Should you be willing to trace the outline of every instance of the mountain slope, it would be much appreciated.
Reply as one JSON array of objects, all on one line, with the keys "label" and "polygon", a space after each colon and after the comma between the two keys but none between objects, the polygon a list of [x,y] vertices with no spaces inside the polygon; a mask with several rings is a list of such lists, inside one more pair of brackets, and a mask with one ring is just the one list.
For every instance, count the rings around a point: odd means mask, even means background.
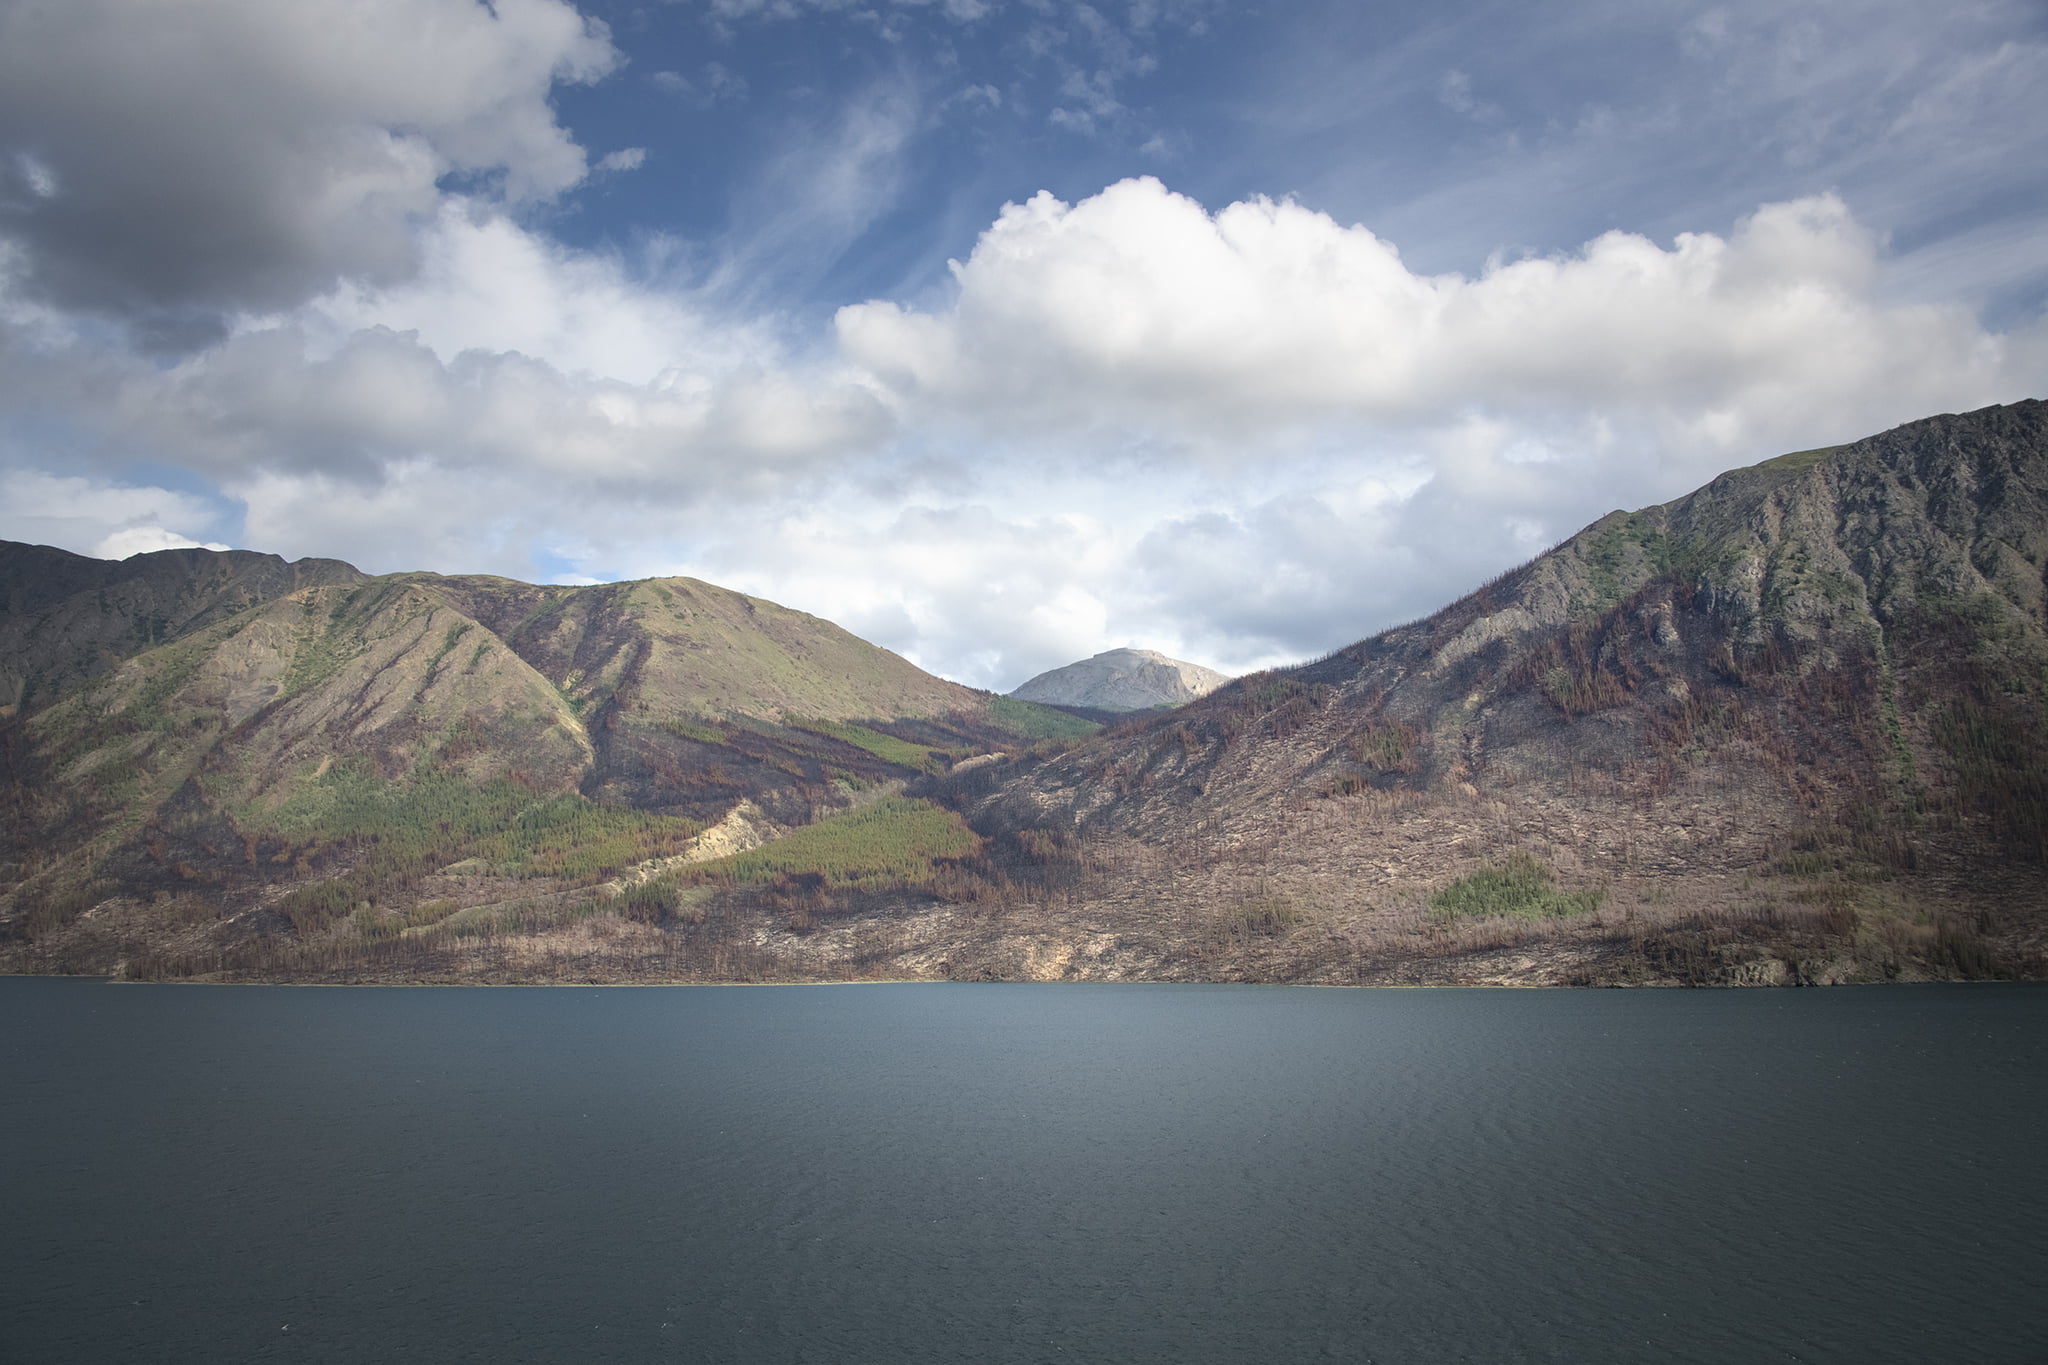
[{"label": "mountain slope", "polygon": [[0,724],[0,961],[18,970],[99,970],[143,977],[344,980],[848,979],[857,977],[1573,983],[1796,983],[2048,974],[2048,405],[2030,402],[1914,423],[1849,445],[1766,460],[1662,506],[1611,515],[1444,610],[1299,667],[1242,678],[1171,712],[1139,714],[1093,736],[1065,713],[944,684],[816,619],[683,579],[576,589],[196,558],[165,561],[166,580],[98,596],[111,571],[26,548],[0,558],[50,569],[6,590],[23,614],[19,704]]},{"label": "mountain slope", "polygon": [[1171,659],[1154,651],[1119,648],[1037,675],[1009,693],[1013,697],[1038,703],[1117,711],[1144,710],[1162,706],[1177,706],[1214,690],[1229,680],[1226,676],[1192,663]]},{"label": "mountain slope", "polygon": [[[950,794],[980,830],[1053,832],[1161,869],[1149,892],[1085,876],[1083,895],[1155,917],[1177,903],[1239,908],[1275,896],[1296,919],[1253,937],[1237,967],[1254,975],[1442,980],[1446,961],[1484,979],[1781,979],[2043,969],[2048,822],[2048,624],[2043,613],[2048,537],[2048,407],[2029,402],[1919,422],[1846,446],[1788,456],[1729,474],[1669,505],[1605,517],[1544,556],[1441,612],[1302,667],[1243,679],[1166,717],[1116,731],[1061,756],[963,775]],[[1573,915],[1465,915],[1439,898],[1459,878],[1514,880],[1529,884],[1522,908],[1577,888],[1604,907]]]},{"label": "mountain slope", "polygon": [[[1002,743],[1090,728],[1066,716],[947,683],[814,617],[688,579],[564,589],[416,573],[369,578],[340,563],[185,550],[106,565],[38,547],[0,547],[16,703],[0,723],[5,829],[0,831],[0,929],[14,961],[103,971],[134,948],[160,942],[199,901],[210,907],[200,942],[213,951],[274,937],[319,938],[337,916],[365,910],[362,927],[382,932],[412,916],[443,870],[492,848],[491,877],[461,893],[480,902],[512,889],[554,897],[661,856],[733,817],[755,841],[889,793],[909,779]],[[92,922],[110,906],[119,929]]]},{"label": "mountain slope", "polygon": [[115,561],[96,560],[49,547],[0,542],[0,711],[39,706],[138,652],[182,637],[249,608],[310,586],[359,583],[365,576],[339,561],[309,559],[288,563],[275,556],[242,551],[166,550]]}]

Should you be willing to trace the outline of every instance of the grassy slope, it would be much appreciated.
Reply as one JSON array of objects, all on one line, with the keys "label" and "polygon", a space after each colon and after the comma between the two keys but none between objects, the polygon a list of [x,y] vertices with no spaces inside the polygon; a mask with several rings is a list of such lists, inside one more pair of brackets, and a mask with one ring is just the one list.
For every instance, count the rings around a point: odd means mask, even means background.
[{"label": "grassy slope", "polygon": [[984,842],[954,813],[922,800],[890,797],[801,829],[774,843],[689,869],[689,880],[723,880],[744,884],[810,876],[829,888],[870,888],[924,885],[931,880],[938,860],[964,858],[980,850]]},{"label": "grassy slope", "polygon": [[820,618],[688,578],[659,579],[584,588],[545,588],[494,579],[412,576],[411,581],[443,594],[468,614],[489,624],[534,666],[585,705],[596,704],[630,680],[650,708],[677,716],[807,716],[838,721],[938,715],[986,706],[982,694],[938,678]]}]

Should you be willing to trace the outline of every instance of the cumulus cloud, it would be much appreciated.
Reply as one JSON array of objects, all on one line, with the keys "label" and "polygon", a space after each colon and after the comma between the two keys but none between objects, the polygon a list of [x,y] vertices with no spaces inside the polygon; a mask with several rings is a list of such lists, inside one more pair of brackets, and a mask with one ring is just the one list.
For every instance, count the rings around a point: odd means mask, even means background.
[{"label": "cumulus cloud", "polygon": [[845,354],[873,372],[908,430],[939,424],[1015,467],[1034,466],[1076,493],[1076,506],[1116,508],[1091,554],[1112,582],[1097,648],[1146,620],[1173,633],[1191,656],[1239,669],[1321,651],[1435,607],[1617,506],[1640,506],[1683,493],[1730,465],[1866,434],[1907,419],[2037,394],[2048,377],[2048,328],[2039,317],[2005,333],[1987,330],[1965,307],[1897,301],[1883,244],[1833,194],[1762,206],[1724,233],[1687,232],[1665,243],[1612,231],[1569,253],[1491,262],[1477,275],[1413,273],[1392,243],[1292,201],[1249,200],[1213,212],[1149,179],[1125,181],[1073,206],[1043,194],[1006,208],[954,272],[953,298],[925,310],[882,300],[841,309],[836,326]]},{"label": "cumulus cloud", "polygon": [[[16,461],[38,461],[38,447],[113,470],[135,460],[185,469],[240,508],[241,542],[284,552],[329,554],[381,569],[413,566],[533,574],[535,547],[568,537],[603,546],[620,537],[658,544],[690,509],[716,506],[725,517],[849,471],[849,461],[873,456],[894,431],[893,417],[864,377],[832,359],[793,360],[767,327],[712,318],[688,296],[634,284],[616,258],[568,250],[468,202],[454,202],[420,237],[422,268],[411,282],[380,290],[350,284],[281,318],[243,320],[232,335],[168,365],[136,357],[97,334],[35,315],[0,323],[0,386]],[[220,518],[192,502],[109,503],[67,512],[46,487],[34,499],[13,488],[14,519],[0,533],[93,551],[113,532],[149,523],[194,540]]]},{"label": "cumulus cloud", "polygon": [[[351,282],[282,316],[241,319],[231,335],[168,364],[137,357],[98,334],[34,312],[0,319],[0,391],[23,457],[57,431],[70,449],[113,468],[136,459],[192,470],[248,504],[251,544],[273,531],[302,535],[323,516],[344,524],[350,497],[421,539],[450,503],[436,497],[401,515],[384,500],[431,470],[497,502],[531,502],[538,523],[561,508],[563,492],[667,506],[771,497],[875,455],[895,431],[895,419],[867,376],[828,355],[793,355],[775,327],[714,312],[696,296],[635,281],[618,257],[568,249],[471,200],[452,200],[419,234],[420,269],[408,282],[378,289]],[[352,556],[337,536],[321,536],[321,552]]]},{"label": "cumulus cloud", "polygon": [[647,157],[646,149],[638,147],[628,147],[607,154],[598,161],[594,170],[608,174],[622,173],[638,169],[645,164]]},{"label": "cumulus cloud", "polygon": [[222,519],[222,510],[204,498],[157,487],[125,485],[78,476],[61,476],[30,469],[0,470],[0,538],[50,544],[105,558],[124,558],[132,554],[167,548],[230,548],[222,542],[201,542],[171,527],[211,528]]},{"label": "cumulus cloud", "polygon": [[966,261],[955,264],[956,297],[947,309],[920,312],[885,300],[841,309],[836,324],[846,354],[873,371],[907,404],[926,404],[1007,424],[1144,423],[1247,456],[1268,448],[1248,434],[1327,420],[1433,426],[1474,408],[1536,417],[1595,408],[1730,449],[1768,429],[1792,400],[1823,421],[1905,418],[1934,405],[1988,401],[2014,390],[2009,348],[1963,309],[1882,303],[1875,290],[1879,244],[1831,194],[1762,207],[1727,236],[1687,232],[1665,247],[1633,233],[1609,232],[1570,255],[1495,262],[1477,277],[1411,273],[1393,244],[1292,201],[1248,200],[1213,213],[1146,177],[1122,182],[1073,206],[1044,193],[1005,208]]},{"label": "cumulus cloud", "polygon": [[889,417],[868,390],[854,383],[739,366],[720,374],[670,373],[642,385],[572,375],[522,353],[466,350],[445,361],[413,335],[375,326],[355,333],[331,353],[314,355],[301,328],[282,326],[245,333],[171,368],[127,368],[102,428],[132,446],[232,482],[253,473],[297,472],[333,483],[380,487],[396,469],[421,460],[451,470],[538,475],[611,490],[618,496],[661,496],[681,500],[775,490],[823,465],[870,447],[889,431]]},{"label": "cumulus cloud", "polygon": [[104,559],[125,559],[135,555],[170,549],[203,549],[224,552],[232,547],[222,542],[199,542],[161,527],[152,525],[126,528],[102,539],[91,552],[96,557]]},{"label": "cumulus cloud", "polygon": [[[856,496],[835,498],[828,507],[793,505],[773,510],[748,530],[754,535],[709,534],[698,543],[698,560],[727,581],[771,598],[799,603],[930,668],[975,685],[1007,690],[1035,673],[1077,657],[1071,650],[1110,631],[1128,537],[1115,523],[1093,513],[1049,511],[1005,500],[901,504]],[[763,535],[776,553],[763,556],[757,545]]]},{"label": "cumulus cloud", "polygon": [[549,197],[581,181],[585,155],[557,122],[547,97],[554,82],[596,80],[618,60],[604,30],[558,0],[312,0],[286,5],[265,0],[68,0],[62,5],[14,4],[0,10],[0,231],[15,246],[16,287],[56,304],[134,319],[174,343],[215,334],[220,312],[287,309],[345,279],[395,282],[415,268],[412,222],[437,210],[443,178],[459,176],[512,203]]},{"label": "cumulus cloud", "polygon": [[[330,348],[371,327],[411,333],[445,362],[466,351],[517,352],[562,370],[643,385],[670,371],[725,367],[739,361],[772,367],[779,352],[774,338],[760,324],[710,314],[706,305],[679,291],[657,289],[635,279],[618,256],[568,249],[471,200],[451,199],[433,220],[416,228],[417,270],[403,283],[379,287],[351,281],[309,303],[292,317]],[[249,327],[276,326],[272,319]]]}]

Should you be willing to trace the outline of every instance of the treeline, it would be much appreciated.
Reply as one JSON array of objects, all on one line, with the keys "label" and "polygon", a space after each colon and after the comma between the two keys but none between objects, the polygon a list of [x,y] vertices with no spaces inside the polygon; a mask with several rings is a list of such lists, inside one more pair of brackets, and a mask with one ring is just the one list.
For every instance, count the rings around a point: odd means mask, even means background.
[{"label": "treeline", "polygon": [[686,870],[690,880],[722,879],[737,884],[765,883],[783,876],[810,873],[820,878],[825,886],[872,888],[885,885],[917,886],[929,882],[939,861],[962,858],[979,850],[982,841],[956,814],[923,800],[891,797],[795,831],[772,843],[713,862],[698,864]]},{"label": "treeline", "polygon": [[918,797],[890,797],[798,830],[770,844],[729,857],[692,865],[623,891],[606,909],[649,924],[700,923],[708,912],[770,915],[792,930],[809,930],[819,919],[886,911],[907,897],[970,907],[1043,896],[1072,885],[1083,861],[1071,838],[1033,829],[980,834],[953,811]]},{"label": "treeline", "polygon": [[273,813],[244,815],[245,830],[280,845],[271,860],[291,862],[308,874],[322,865],[346,868],[341,876],[295,888],[278,905],[301,935],[316,932],[361,904],[383,905],[406,898],[426,876],[452,865],[478,859],[492,875],[590,885],[643,861],[676,854],[704,827],[699,822],[637,810],[597,805],[573,793],[539,798],[529,789],[502,778],[478,785],[458,773],[434,769],[397,781],[382,779],[366,760],[350,760],[321,776]]}]

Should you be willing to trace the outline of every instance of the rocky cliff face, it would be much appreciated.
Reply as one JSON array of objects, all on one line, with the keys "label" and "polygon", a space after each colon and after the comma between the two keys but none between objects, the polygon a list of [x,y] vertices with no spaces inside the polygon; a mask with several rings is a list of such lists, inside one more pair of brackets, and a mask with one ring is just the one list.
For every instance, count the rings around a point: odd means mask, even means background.
[{"label": "rocky cliff face", "polygon": [[1069,706],[1111,711],[1132,711],[1180,705],[1211,692],[1229,680],[1226,675],[1149,650],[1119,648],[1035,676],[1008,695],[1040,704]]}]

